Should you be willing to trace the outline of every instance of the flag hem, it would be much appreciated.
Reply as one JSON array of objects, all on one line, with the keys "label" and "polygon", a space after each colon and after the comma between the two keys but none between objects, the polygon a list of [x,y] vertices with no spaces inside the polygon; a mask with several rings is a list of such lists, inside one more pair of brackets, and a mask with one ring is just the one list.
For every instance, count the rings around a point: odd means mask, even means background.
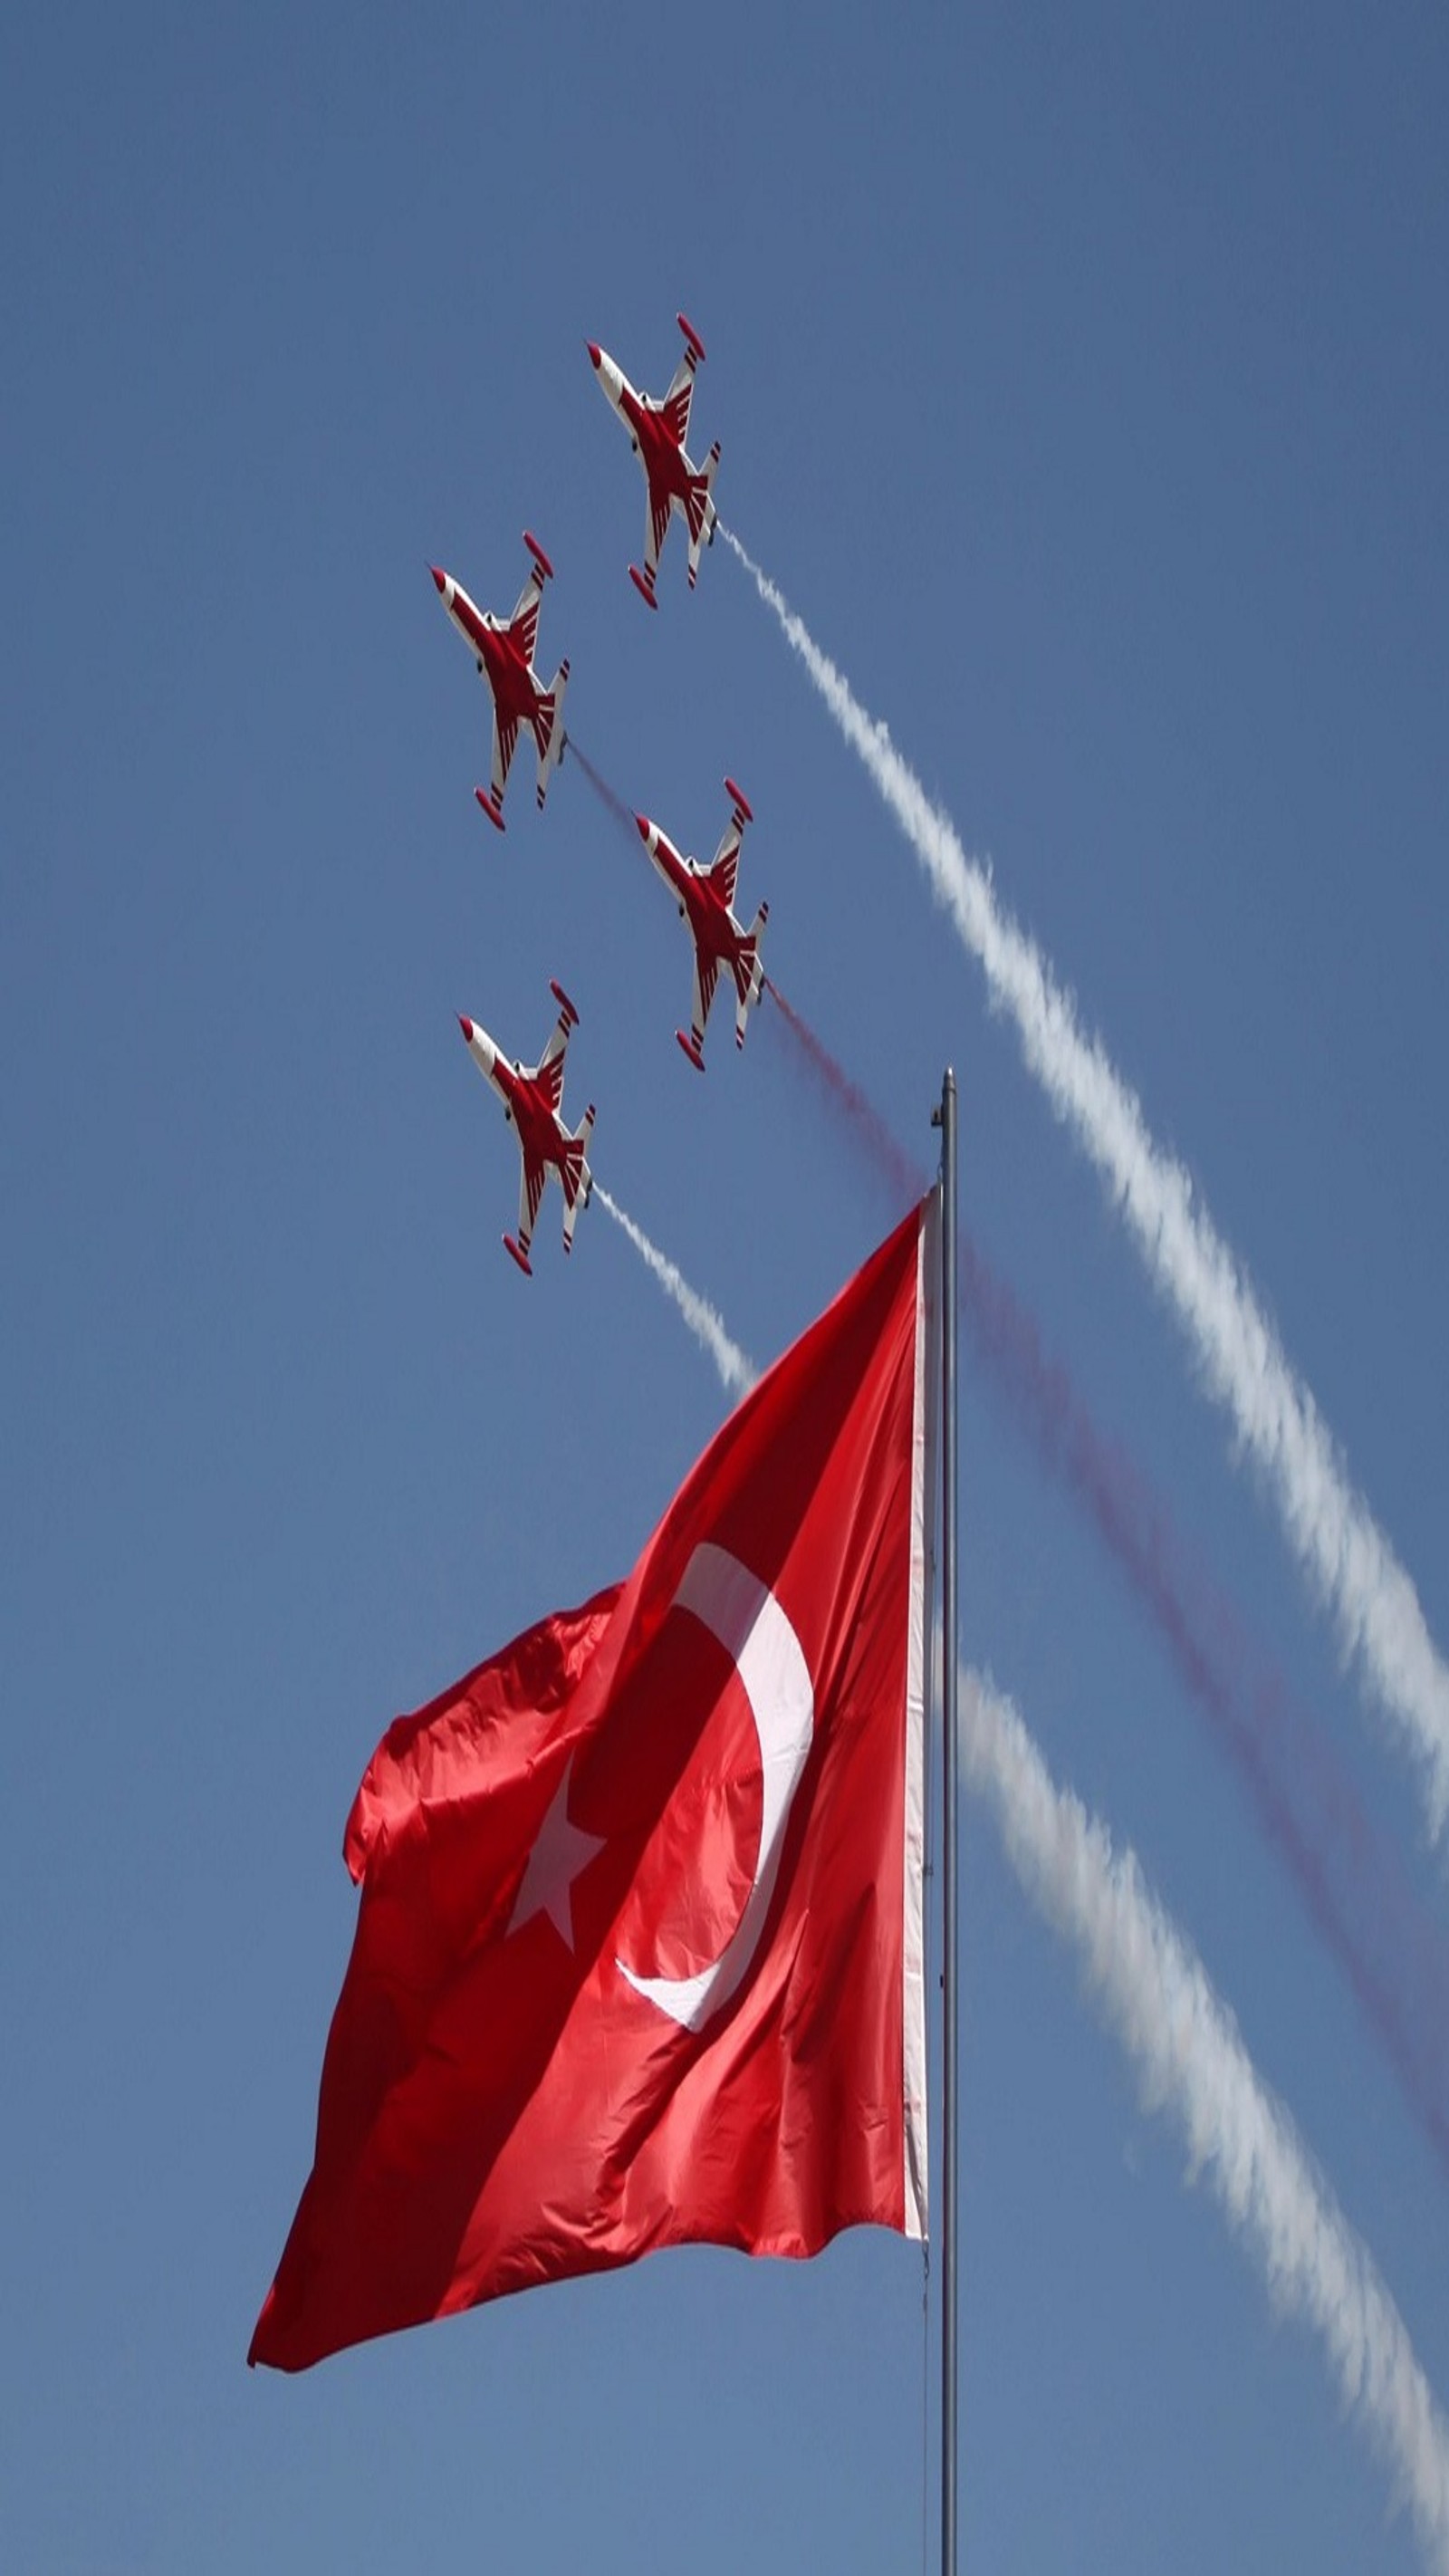
[{"label": "flag hem", "polygon": [[903,2147],[903,2227],[907,2238],[925,2239],[928,2221],[928,2123],[924,1924],[926,1674],[930,1629],[931,1529],[927,1522],[934,1503],[935,1321],[939,1302],[934,1292],[939,1226],[939,1192],[933,1189],[923,1204],[917,1254],[910,1536],[910,1566],[904,1760],[902,1924]]}]

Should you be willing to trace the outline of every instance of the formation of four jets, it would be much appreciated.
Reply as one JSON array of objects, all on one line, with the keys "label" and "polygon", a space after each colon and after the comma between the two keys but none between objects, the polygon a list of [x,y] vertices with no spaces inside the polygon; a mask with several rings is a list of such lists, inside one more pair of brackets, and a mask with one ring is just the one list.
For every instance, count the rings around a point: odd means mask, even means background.
[{"label": "formation of four jets", "polygon": [[[532,733],[538,760],[537,801],[540,810],[567,742],[562,719],[570,664],[565,658],[546,687],[535,668],[540,602],[553,567],[533,534],[524,532],[532,566],[511,617],[505,620],[480,609],[451,574],[432,566],[432,576],[449,618],[465,640],[490,691],[493,709],[490,786],[475,789],[478,804],[499,831],[505,828],[501,802],[521,731]],[[575,1222],[593,1187],[587,1152],[596,1112],[592,1102],[576,1129],[565,1128],[562,1117],[565,1049],[579,1015],[560,985],[551,983],[560,1016],[536,1066],[509,1059],[477,1023],[460,1015],[460,1026],[475,1062],[498,1094],[518,1139],[522,1164],[517,1235],[504,1234],[504,1246],[521,1269],[531,1276],[530,1244],[548,1173],[557,1175],[564,1197],[564,1248],[571,1251]],[[736,995],[736,1044],[743,1046],[748,1011],[764,990],[761,944],[769,909],[762,901],[747,930],[733,912],[741,842],[752,812],[740,789],[727,777],[731,816],[713,860],[706,865],[680,851],[648,816],[635,816],[639,833],[692,936],[694,974],[690,1031],[674,1033],[686,1057],[703,1073],[703,1042],[711,1005],[722,973],[732,980]],[[659,554],[673,514],[683,517],[688,534],[688,583],[694,588],[701,547],[712,542],[718,518],[711,491],[721,449],[715,441],[701,470],[694,467],[686,448],[694,376],[705,350],[685,315],[676,316],[686,346],[663,398],[638,394],[609,355],[590,342],[589,355],[603,392],[627,428],[647,484],[644,567],[629,566],[632,582],[650,607],[657,608],[655,585]]]}]

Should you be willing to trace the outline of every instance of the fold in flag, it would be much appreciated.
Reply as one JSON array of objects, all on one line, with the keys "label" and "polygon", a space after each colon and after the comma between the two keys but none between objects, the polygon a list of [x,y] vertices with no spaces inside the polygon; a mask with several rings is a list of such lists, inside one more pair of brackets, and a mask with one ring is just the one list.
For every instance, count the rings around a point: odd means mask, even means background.
[{"label": "fold in flag", "polygon": [[362,1891],[354,1944],[324,2058],[313,2169],[252,2341],[249,2360],[299,2370],[343,2346],[541,2282],[605,2268],[687,2240],[803,2257],[857,2222],[924,2234],[923,1717],[929,1527],[927,1319],[934,1302],[935,1194],[921,1203],[729,1418],[682,1486],[627,1581],[537,1625],[419,1713],[395,1722],[369,1764],[346,1827],[345,1858]]}]

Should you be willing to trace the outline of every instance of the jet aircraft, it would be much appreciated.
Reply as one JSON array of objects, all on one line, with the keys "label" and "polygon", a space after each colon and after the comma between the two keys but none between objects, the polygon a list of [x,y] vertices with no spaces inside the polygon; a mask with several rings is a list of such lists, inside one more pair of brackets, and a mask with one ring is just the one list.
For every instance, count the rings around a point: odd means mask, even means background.
[{"label": "jet aircraft", "polygon": [[550,774],[562,758],[565,737],[561,718],[570,663],[563,659],[549,688],[543,688],[533,664],[543,583],[552,574],[552,565],[532,534],[525,530],[523,540],[534,561],[511,617],[506,621],[478,608],[454,577],[435,566],[429,569],[447,612],[468,645],[493,697],[491,790],[476,789],[477,802],[500,831],[505,828],[501,802],[521,725],[527,724],[535,737],[539,766],[537,802],[543,808]]},{"label": "jet aircraft", "polygon": [[630,577],[650,608],[656,607],[655,582],[659,553],[674,510],[685,519],[689,536],[688,583],[694,589],[702,543],[712,543],[718,518],[711,490],[721,450],[716,440],[701,471],[695,469],[685,447],[695,371],[706,351],[684,314],[676,317],[686,345],[667,393],[660,399],[637,393],[614,361],[596,344],[588,344],[590,358],[604,394],[624,422],[647,481],[645,563],[642,571],[631,563]]},{"label": "jet aircraft", "polygon": [[570,1032],[578,1023],[578,1012],[555,980],[549,987],[560,1008],[558,1021],[537,1065],[530,1067],[508,1059],[479,1025],[459,1014],[459,1024],[474,1061],[503,1101],[505,1120],[515,1127],[522,1163],[517,1237],[504,1233],[504,1247],[526,1275],[533,1275],[529,1255],[532,1234],[549,1169],[557,1174],[565,1200],[563,1235],[565,1253],[571,1252],[577,1214],[588,1202],[593,1187],[587,1152],[596,1112],[591,1102],[576,1130],[565,1129],[560,1115],[564,1080],[564,1059]]},{"label": "jet aircraft", "polygon": [[747,931],[732,911],[743,830],[752,819],[751,809],[738,786],[727,777],[724,784],[732,805],[731,816],[713,861],[706,866],[678,851],[659,827],[644,815],[636,815],[636,824],[652,862],[672,893],[691,933],[695,954],[691,1035],[676,1029],[676,1040],[694,1067],[705,1071],[702,1048],[706,1025],[721,968],[732,976],[737,993],[736,1044],[743,1047],[748,1009],[759,1000],[765,980],[760,947],[768,916],[768,903],[761,902]]}]

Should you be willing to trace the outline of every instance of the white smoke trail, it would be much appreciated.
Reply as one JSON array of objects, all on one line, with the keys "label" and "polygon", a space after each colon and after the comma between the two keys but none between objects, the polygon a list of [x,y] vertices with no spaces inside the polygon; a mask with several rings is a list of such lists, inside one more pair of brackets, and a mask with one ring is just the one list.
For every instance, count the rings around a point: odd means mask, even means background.
[{"label": "white smoke trail", "polygon": [[1295,1374],[1239,1265],[1194,1197],[1190,1175],[1154,1141],[1136,1096],[1115,1070],[1099,1041],[1083,1036],[1071,996],[1058,986],[1037,946],[997,903],[990,881],[894,746],[885,724],[866,715],[843,676],[731,531],[720,528],[912,845],[965,944],[983,966],[993,999],[1015,1019],[1026,1062],[1101,1173],[1157,1283],[1171,1298],[1195,1346],[1209,1386],[1267,1476],[1299,1562],[1334,1619],[1345,1655],[1357,1661],[1371,1695],[1391,1719],[1420,1772],[1431,1834],[1437,1838],[1449,1813],[1449,1670],[1432,1642],[1414,1587],[1348,1476],[1310,1391]]},{"label": "white smoke trail", "polygon": [[1147,2105],[1173,2111],[1186,2139],[1193,2172],[1204,2171],[1231,2227],[1257,2258],[1275,2304],[1312,2324],[1324,2345],[1348,2409],[1361,2422],[1409,2505],[1427,2557],[1449,2570],[1449,2428],[1416,2357],[1405,2325],[1369,2254],[1339,2210],[1285,2109],[1257,2076],[1230,2011],[1216,1993],[1199,1958],[1147,1887],[1132,1851],[1115,1851],[1106,1828],[1069,1792],[1058,1788],[1014,1708],[973,1675],[963,1673],[961,1710],[966,1777],[990,1804],[1016,1875],[1033,1903],[1076,1947],[1105,2018],[1139,2069]]},{"label": "white smoke trail", "polygon": [[596,1180],[592,1192],[635,1246],[646,1263],[676,1303],[687,1324],[712,1359],[727,1393],[742,1396],[755,1384],[758,1373],[749,1359],[730,1338],[716,1309],[688,1285],[675,1265],[664,1255]]}]

